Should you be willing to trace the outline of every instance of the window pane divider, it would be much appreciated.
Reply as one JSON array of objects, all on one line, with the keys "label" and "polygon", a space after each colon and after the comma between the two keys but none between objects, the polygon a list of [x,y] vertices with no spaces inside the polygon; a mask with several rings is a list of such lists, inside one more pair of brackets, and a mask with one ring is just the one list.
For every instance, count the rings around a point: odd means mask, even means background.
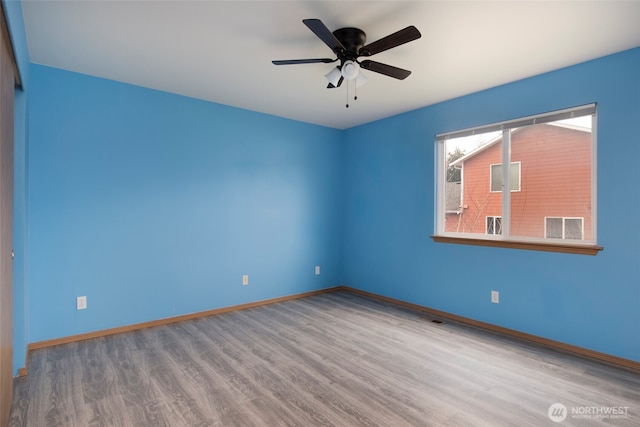
[{"label": "window pane divider", "polygon": [[502,197],[501,201],[502,205],[501,207],[502,211],[502,233],[503,239],[508,239],[510,235],[510,218],[511,196],[511,159],[510,143],[511,131],[509,130],[503,130],[502,145],[502,178],[503,186],[501,195]]}]

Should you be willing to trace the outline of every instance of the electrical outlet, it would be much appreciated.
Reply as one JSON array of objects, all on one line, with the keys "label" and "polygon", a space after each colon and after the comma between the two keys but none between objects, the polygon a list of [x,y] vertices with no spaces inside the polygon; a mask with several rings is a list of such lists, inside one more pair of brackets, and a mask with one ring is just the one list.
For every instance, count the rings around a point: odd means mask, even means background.
[{"label": "electrical outlet", "polygon": [[78,296],[76,302],[77,310],[82,310],[87,309],[87,297],[85,296]]},{"label": "electrical outlet", "polygon": [[316,266],[315,269],[315,275],[320,275],[320,266]]},{"label": "electrical outlet", "polygon": [[491,302],[497,304],[499,303],[499,291],[491,291]]},{"label": "electrical outlet", "polygon": [[245,286],[249,284],[249,276],[247,275],[243,275],[242,278],[242,285]]}]

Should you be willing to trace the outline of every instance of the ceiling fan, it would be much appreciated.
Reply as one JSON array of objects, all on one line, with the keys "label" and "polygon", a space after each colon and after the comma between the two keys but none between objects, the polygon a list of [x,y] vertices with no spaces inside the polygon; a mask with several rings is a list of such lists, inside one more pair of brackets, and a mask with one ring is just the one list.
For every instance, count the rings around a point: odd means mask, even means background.
[{"label": "ceiling fan", "polygon": [[364,83],[366,79],[360,71],[361,68],[401,80],[409,76],[411,71],[367,59],[360,61],[359,57],[368,57],[412,41],[421,37],[421,33],[413,26],[409,26],[374,42],[366,45],[366,33],[359,28],[341,28],[331,32],[320,19],[306,19],[302,22],[332,50],[336,57],[335,59],[327,58],[283,60],[275,60],[271,62],[275,65],[288,65],[318,63],[332,63],[340,60],[340,65],[334,68],[325,76],[329,81],[327,88],[340,87],[344,80],[355,80],[356,87]]}]

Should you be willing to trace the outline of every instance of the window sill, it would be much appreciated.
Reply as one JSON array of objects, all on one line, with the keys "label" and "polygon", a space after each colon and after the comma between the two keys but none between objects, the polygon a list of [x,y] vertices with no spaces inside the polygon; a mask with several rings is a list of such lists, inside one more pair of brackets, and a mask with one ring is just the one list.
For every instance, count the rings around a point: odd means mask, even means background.
[{"label": "window sill", "polygon": [[430,237],[437,243],[448,243],[481,246],[497,247],[513,249],[531,250],[553,252],[567,253],[585,255],[597,255],[598,252],[603,250],[603,247],[595,245],[577,245],[531,242],[511,241],[503,240],[481,239],[440,236],[434,235]]}]

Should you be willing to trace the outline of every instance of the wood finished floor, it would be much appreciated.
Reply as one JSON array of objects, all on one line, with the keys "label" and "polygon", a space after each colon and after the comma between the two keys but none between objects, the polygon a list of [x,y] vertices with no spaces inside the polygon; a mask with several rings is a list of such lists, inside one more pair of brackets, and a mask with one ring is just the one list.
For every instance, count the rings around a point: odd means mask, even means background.
[{"label": "wood finished floor", "polygon": [[[542,426],[549,425],[640,426],[640,374],[502,337],[450,322],[437,325],[425,314],[346,292],[336,292],[163,326],[33,351],[26,378],[16,379],[10,426],[386,426]],[[553,423],[546,414],[550,405],[557,402],[572,407],[628,407],[626,418],[576,419],[570,414],[563,423]]]}]

